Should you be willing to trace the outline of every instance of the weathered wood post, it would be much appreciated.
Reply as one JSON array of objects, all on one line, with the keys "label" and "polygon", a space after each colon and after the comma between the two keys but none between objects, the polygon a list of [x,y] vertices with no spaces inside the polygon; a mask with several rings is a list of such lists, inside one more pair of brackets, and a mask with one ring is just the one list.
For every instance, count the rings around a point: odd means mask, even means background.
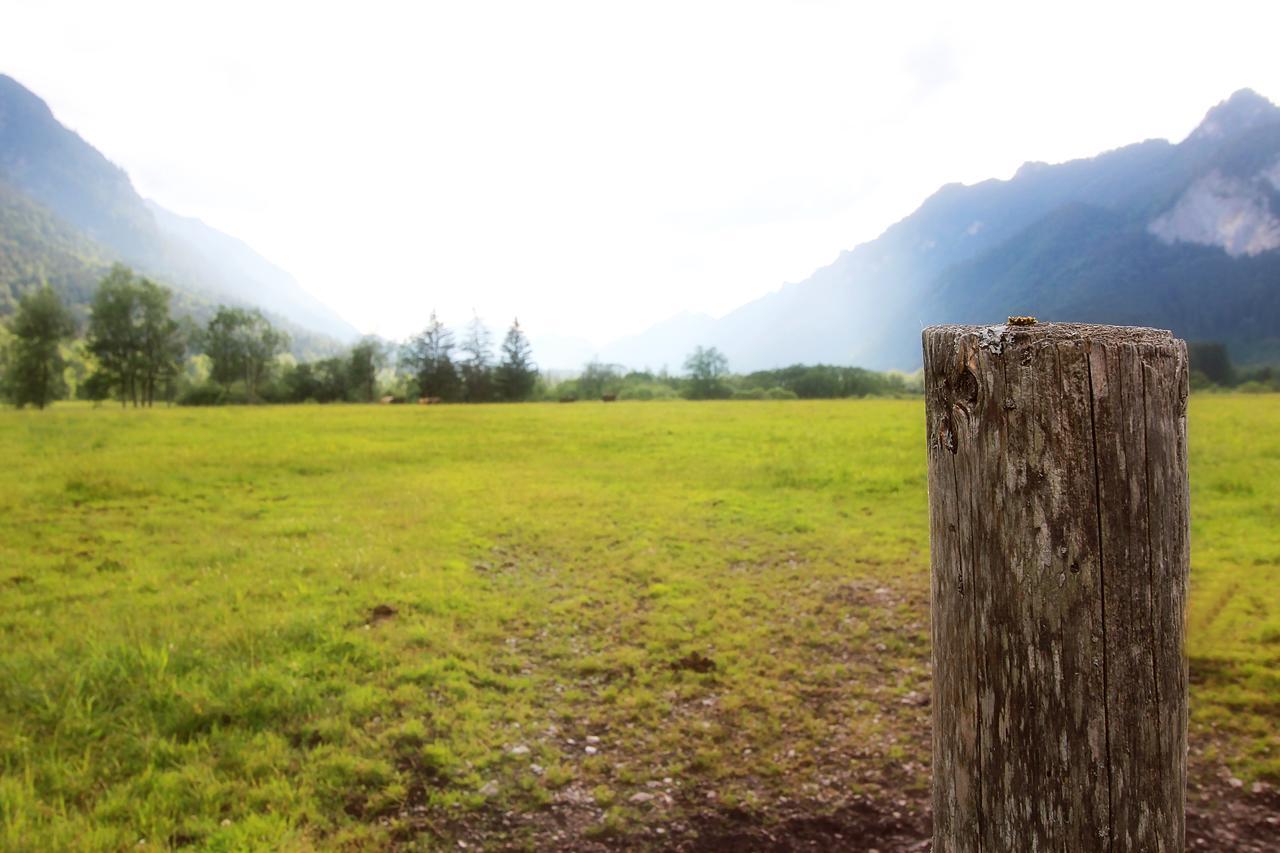
[{"label": "weathered wood post", "polygon": [[1129,851],[1181,853],[1184,848],[1187,694],[1184,630],[1189,547],[1186,441],[1187,360],[1185,344],[1164,330],[1068,324],[1012,325],[930,327],[923,332],[927,420],[932,583],[934,852]]}]

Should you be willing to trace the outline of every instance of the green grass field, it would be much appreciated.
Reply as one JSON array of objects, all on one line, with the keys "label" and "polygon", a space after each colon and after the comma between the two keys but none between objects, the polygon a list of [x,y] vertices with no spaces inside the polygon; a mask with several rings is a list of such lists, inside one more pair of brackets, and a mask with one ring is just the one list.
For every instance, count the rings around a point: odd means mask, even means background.
[{"label": "green grass field", "polygon": [[[12,850],[158,848],[195,844],[210,849],[433,846],[483,828],[516,844],[533,831],[520,820],[556,808],[580,818],[583,833],[608,837],[654,827],[705,804],[751,811],[789,800],[833,805],[854,794],[918,802],[928,787],[928,540],[922,403],[903,401],[413,407],[313,407],[130,411],[60,406],[47,413],[0,411],[0,849]],[[1276,396],[1196,396],[1191,409],[1193,561],[1189,622],[1194,768],[1224,765],[1243,779],[1280,778],[1280,401]]]}]

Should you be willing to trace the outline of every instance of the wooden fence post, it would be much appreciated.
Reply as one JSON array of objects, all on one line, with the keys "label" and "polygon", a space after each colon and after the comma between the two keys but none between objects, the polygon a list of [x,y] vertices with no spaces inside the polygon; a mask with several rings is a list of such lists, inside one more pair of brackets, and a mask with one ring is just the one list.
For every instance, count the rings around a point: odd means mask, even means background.
[{"label": "wooden fence post", "polygon": [[1186,443],[1187,360],[1185,343],[1159,330],[1071,324],[936,326],[923,331],[931,540],[933,673],[934,853],[960,851],[1183,852],[1186,775],[1187,673],[1184,640],[1189,537]]}]

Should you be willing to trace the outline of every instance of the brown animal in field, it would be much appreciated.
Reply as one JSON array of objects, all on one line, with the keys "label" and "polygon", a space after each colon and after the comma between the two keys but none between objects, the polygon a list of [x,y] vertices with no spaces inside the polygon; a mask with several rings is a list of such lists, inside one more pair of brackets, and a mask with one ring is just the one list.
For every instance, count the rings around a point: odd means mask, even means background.
[{"label": "brown animal in field", "polygon": [[420,397],[418,400],[418,404],[423,405],[435,405],[440,404],[444,401],[439,397]]},{"label": "brown animal in field", "polygon": [[577,396],[563,396],[559,398],[559,403],[572,403],[577,401]]},{"label": "brown animal in field", "polygon": [[602,401],[606,403],[613,402],[617,401],[617,394],[606,394],[602,396]]},{"label": "brown animal in field", "polygon": [[393,395],[387,395],[380,398],[380,404],[394,404],[400,401]]}]

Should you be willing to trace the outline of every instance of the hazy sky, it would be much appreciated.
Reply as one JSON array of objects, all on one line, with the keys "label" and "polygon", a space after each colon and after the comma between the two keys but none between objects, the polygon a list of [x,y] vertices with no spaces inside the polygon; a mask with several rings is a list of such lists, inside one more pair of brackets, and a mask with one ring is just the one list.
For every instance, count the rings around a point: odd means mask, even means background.
[{"label": "hazy sky", "polygon": [[56,116],[128,171],[141,194],[242,238],[363,330],[399,338],[423,326],[432,306],[458,324],[474,309],[497,326],[516,314],[533,333],[579,335],[600,344],[683,310],[720,313],[808,274],[907,214],[942,183],[1009,177],[1024,160],[1062,161],[1151,137],[1182,138],[1211,106],[1244,85],[1280,99],[1280,2],[1031,3],[644,2],[360,3],[0,0],[0,68],[48,100]]}]

